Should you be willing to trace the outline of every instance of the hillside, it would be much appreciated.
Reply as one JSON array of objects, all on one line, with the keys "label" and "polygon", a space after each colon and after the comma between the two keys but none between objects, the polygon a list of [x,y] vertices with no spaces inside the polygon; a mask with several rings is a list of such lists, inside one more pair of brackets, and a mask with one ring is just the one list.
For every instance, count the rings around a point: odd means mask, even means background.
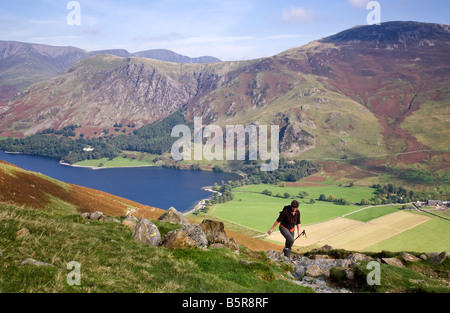
[{"label": "hillside", "polygon": [[151,218],[162,214],[163,210],[142,205],[138,203],[100,191],[67,183],[61,182],[41,174],[24,170],[16,166],[0,160],[0,203],[6,203],[21,207],[41,210],[45,210],[51,207],[65,205],[79,212],[95,212],[100,210],[108,215],[115,216],[125,216],[128,210],[135,210],[144,216]]},{"label": "hillside", "polygon": [[[105,55],[93,56],[71,66],[55,77],[32,86],[18,95],[0,109],[0,136],[24,136],[48,128],[60,128],[74,124],[81,125],[77,133],[90,136],[101,136],[104,129],[112,130],[115,123],[143,125],[160,121],[181,108],[189,120],[197,116],[203,117],[204,125],[214,123],[222,126],[253,123],[280,125],[281,133],[280,140],[282,153],[288,157],[299,157],[316,160],[400,155],[399,159],[408,163],[429,161],[436,152],[449,152],[443,143],[448,137],[449,129],[447,124],[450,74],[449,27],[445,25],[408,22],[391,22],[376,26],[360,26],[272,57],[247,61],[204,64],[176,64],[140,58]],[[419,116],[440,123],[439,128],[420,124]]]},{"label": "hillside", "polygon": [[[28,171],[4,161],[0,160],[0,203],[6,204],[10,204],[18,208],[46,211],[56,208],[60,208],[64,210],[69,210],[72,214],[83,213],[93,213],[99,211],[103,212],[106,216],[123,217],[132,211],[134,216],[154,220],[161,216],[165,211],[161,209],[140,204],[133,201],[104,192],[76,185],[65,183],[35,172]],[[244,244],[251,249],[259,251],[273,249],[278,249],[280,245],[267,243],[233,231],[234,230],[227,230],[231,236],[235,238],[237,243]]]},{"label": "hillside", "polygon": [[[273,265],[263,253],[243,247],[239,255],[226,249],[209,251],[203,249],[177,250],[147,246],[132,239],[130,227],[120,223],[128,212],[139,218],[146,218],[156,223],[162,235],[179,227],[157,219],[166,211],[140,204],[102,192],[61,182],[37,173],[27,171],[0,160],[0,257],[3,265],[0,270],[0,292],[133,292],[168,293],[237,292],[312,292],[309,289],[290,283],[285,271]],[[81,263],[83,273],[81,286],[72,286],[66,283],[66,275],[61,275],[61,270],[65,271],[67,263],[74,261]],[[250,246],[260,243],[256,249],[279,249],[278,245],[265,243],[236,233],[236,242],[245,242]],[[80,213],[93,213],[101,210],[108,218],[102,221],[86,221]],[[28,259],[39,260],[43,266],[23,265],[23,261]],[[233,232],[226,231],[228,235],[234,236]]]},{"label": "hillside", "polygon": [[34,83],[47,80],[54,77],[69,67],[77,62],[96,55],[107,54],[122,57],[136,57],[153,59],[176,63],[207,63],[220,62],[221,60],[213,57],[207,56],[192,58],[178,54],[172,51],[159,49],[131,53],[123,49],[117,49],[94,51],[88,51],[73,47],[61,47],[12,41],[0,41],[0,107],[9,100],[17,93],[25,89]]},{"label": "hillside", "polygon": [[[124,216],[128,209],[135,209],[134,215],[152,220],[158,229],[162,239],[184,231],[180,226],[161,220],[162,210],[142,206],[133,202],[96,191],[62,183],[39,174],[26,171],[1,161],[0,166],[0,245],[0,293],[152,293],[156,294],[203,293],[255,293],[267,295],[272,309],[275,305],[269,294],[327,292],[448,292],[448,253],[421,255],[422,260],[408,253],[383,252],[367,255],[341,250],[319,250],[295,255],[289,260],[280,257],[280,246],[266,244],[264,253],[247,248],[247,244],[258,240],[246,238],[239,248],[238,253],[224,248],[170,248],[145,244],[134,240],[130,224],[125,224]],[[368,260],[382,260],[383,285],[367,286],[366,277],[370,272],[366,266]],[[110,215],[101,220],[94,219],[92,214],[87,220],[81,212],[92,212],[101,208]],[[181,302],[171,297],[170,307],[179,308]],[[75,276],[78,265],[80,276]],[[354,277],[347,276],[350,270]],[[227,230],[226,235],[234,235]]]}]

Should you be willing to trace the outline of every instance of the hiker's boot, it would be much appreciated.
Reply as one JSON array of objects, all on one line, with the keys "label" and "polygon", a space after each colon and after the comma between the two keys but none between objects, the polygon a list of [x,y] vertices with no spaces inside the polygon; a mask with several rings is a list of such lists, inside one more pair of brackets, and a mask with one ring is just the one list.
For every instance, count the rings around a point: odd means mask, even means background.
[{"label": "hiker's boot", "polygon": [[291,250],[292,249],[286,248],[285,247],[283,251],[286,258],[290,258]]}]

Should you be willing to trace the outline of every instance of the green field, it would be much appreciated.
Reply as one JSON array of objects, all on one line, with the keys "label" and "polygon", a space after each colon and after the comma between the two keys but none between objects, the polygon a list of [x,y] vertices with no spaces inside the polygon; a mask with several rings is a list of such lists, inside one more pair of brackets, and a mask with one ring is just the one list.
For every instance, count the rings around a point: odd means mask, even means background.
[{"label": "green field", "polygon": [[271,185],[260,184],[258,185],[251,185],[233,189],[234,196],[234,200],[226,203],[214,205],[209,214],[213,216],[263,233],[267,232],[276,220],[280,212],[285,205],[289,205],[292,199],[288,199],[264,195],[260,193],[266,189],[270,190],[274,194],[287,192],[294,196],[303,190],[309,194],[304,199],[296,198],[300,203],[301,221],[303,225],[313,224],[336,218],[362,208],[360,205],[339,205],[334,203],[323,201],[317,201],[313,204],[309,204],[310,198],[318,199],[321,193],[327,196],[331,194],[337,197],[343,197],[352,202],[359,202],[363,198],[367,199],[373,196],[374,189],[365,187],[348,187],[321,185],[317,187],[282,187]]},{"label": "green field", "polygon": [[450,221],[445,220],[438,218],[434,218],[429,221],[404,232],[398,235],[383,241],[366,249],[368,251],[399,251],[400,249],[408,251],[433,252],[450,251]]},{"label": "green field", "polygon": [[95,160],[86,160],[79,162],[78,161],[75,165],[81,166],[92,167],[106,167],[104,168],[113,167],[128,167],[151,166],[155,166],[154,162],[146,161],[140,161],[137,159],[132,159],[120,157],[118,157],[110,161],[108,158],[104,158]]},{"label": "green field", "polygon": [[[321,194],[333,195],[337,198],[345,198],[349,201],[359,203],[362,198],[369,199],[374,195],[375,189],[357,186],[347,187],[323,184],[319,184],[315,187],[284,187],[272,185],[260,184],[245,186],[233,189],[234,199],[228,202],[214,205],[208,213],[211,217],[220,219],[238,227],[242,230],[248,230],[254,234],[267,232],[274,223],[283,207],[290,204],[294,197],[284,198],[260,194],[264,190],[270,190],[273,195],[288,193],[293,196],[298,196],[300,191],[307,192],[307,196],[303,199],[296,197],[300,204],[301,219],[302,225],[311,225],[335,219],[343,216],[347,219],[351,219],[366,223],[389,214],[394,213],[401,209],[402,205],[369,206],[353,205],[341,205],[330,202],[317,200]],[[450,222],[439,218],[432,218],[431,220],[378,243],[365,249],[367,251],[400,251],[441,252],[450,249]],[[309,203],[311,198],[316,199],[314,204]]]},{"label": "green field", "polygon": [[363,222],[367,222],[376,218],[378,218],[388,214],[396,212],[402,206],[396,205],[391,205],[387,206],[381,206],[371,207],[351,214],[345,217],[347,218]]}]

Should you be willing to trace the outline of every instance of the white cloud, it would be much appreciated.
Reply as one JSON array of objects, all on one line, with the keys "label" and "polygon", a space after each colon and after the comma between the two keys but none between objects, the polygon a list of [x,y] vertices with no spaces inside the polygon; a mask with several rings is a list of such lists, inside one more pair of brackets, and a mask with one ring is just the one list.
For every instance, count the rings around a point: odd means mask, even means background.
[{"label": "white cloud", "polygon": [[289,23],[293,23],[312,22],[314,19],[314,15],[313,11],[307,10],[301,7],[293,7],[289,9],[284,9],[282,18],[284,22]]},{"label": "white cloud", "polygon": [[362,8],[366,9],[367,3],[371,1],[372,0],[348,0],[351,5],[355,7]]}]

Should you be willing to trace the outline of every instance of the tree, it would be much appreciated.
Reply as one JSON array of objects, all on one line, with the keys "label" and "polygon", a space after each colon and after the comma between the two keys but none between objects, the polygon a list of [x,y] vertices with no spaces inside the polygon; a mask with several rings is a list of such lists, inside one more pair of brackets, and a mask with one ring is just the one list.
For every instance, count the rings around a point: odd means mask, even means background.
[{"label": "tree", "polygon": [[324,194],[322,194],[320,195],[318,200],[321,201],[326,201],[327,199],[326,200],[326,195]]},{"label": "tree", "polygon": [[370,202],[366,199],[362,199],[360,203],[362,205],[370,205]]},{"label": "tree", "polygon": [[315,201],[312,197],[310,200],[310,204],[315,204]]},{"label": "tree", "polygon": [[284,194],[284,198],[288,199],[289,197],[290,199],[290,194],[286,192]]},{"label": "tree", "polygon": [[342,205],[346,205],[351,204],[344,198],[339,198],[337,201],[338,204]]}]

